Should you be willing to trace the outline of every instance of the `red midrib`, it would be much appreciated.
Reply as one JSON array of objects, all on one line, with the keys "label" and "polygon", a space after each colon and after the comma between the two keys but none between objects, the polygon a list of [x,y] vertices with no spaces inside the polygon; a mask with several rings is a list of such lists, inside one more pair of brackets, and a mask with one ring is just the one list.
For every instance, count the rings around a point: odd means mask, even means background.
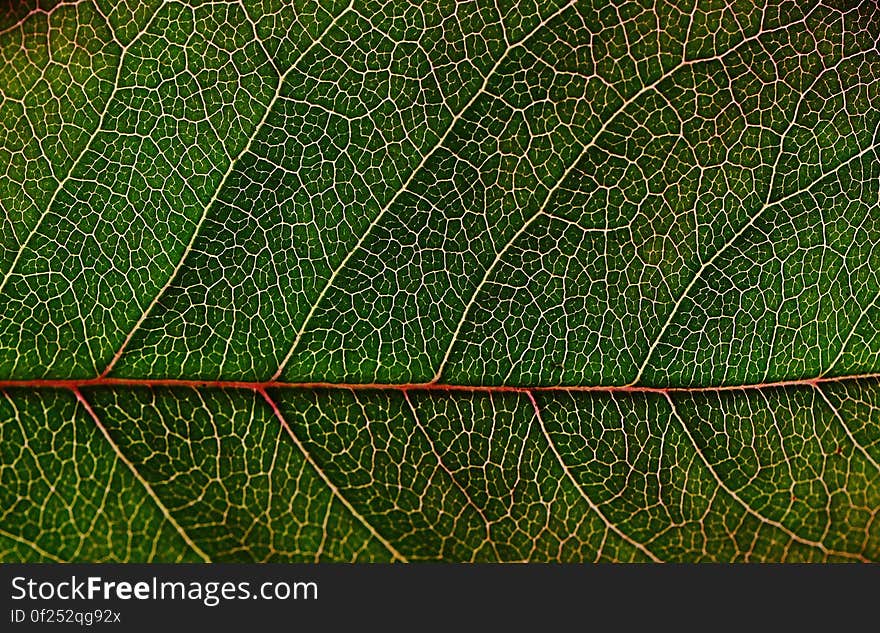
[{"label": "red midrib", "polygon": [[545,385],[541,386],[471,385],[435,383],[405,383],[397,384],[261,381],[162,379],[147,379],[102,377],[86,379],[42,379],[0,380],[0,389],[64,389],[73,390],[92,387],[226,389],[260,391],[275,389],[375,391],[400,391],[498,393],[554,392],[655,393],[662,394],[673,393],[714,392],[767,389],[789,387],[817,387],[822,384],[871,379],[880,379],[880,372],[856,375],[848,375],[788,380],[750,384],[684,387],[663,387],[636,385]]}]

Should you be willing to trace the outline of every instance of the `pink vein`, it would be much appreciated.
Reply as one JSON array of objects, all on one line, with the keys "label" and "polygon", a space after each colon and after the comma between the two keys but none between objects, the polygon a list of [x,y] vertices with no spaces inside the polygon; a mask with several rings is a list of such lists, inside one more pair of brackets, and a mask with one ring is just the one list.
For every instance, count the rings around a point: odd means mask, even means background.
[{"label": "pink vein", "polygon": [[189,547],[202,559],[206,562],[211,562],[210,557],[194,542],[154,491],[152,487],[123,452],[121,448],[113,439],[108,430],[90,404],[76,387],[71,387],[74,394],[80,404],[91,418],[121,462],[127,467],[135,478],[142,486],[169,524],[174,528]]},{"label": "pink vein", "polygon": [[176,388],[249,390],[259,392],[276,389],[299,390],[339,390],[362,391],[503,393],[553,392],[566,393],[592,392],[603,393],[647,393],[664,394],[764,390],[777,388],[798,387],[816,387],[820,385],[862,380],[880,380],[880,373],[870,373],[820,377],[745,384],[685,387],[663,387],[640,385],[546,385],[542,386],[449,384],[429,382],[415,383],[383,383],[329,382],[321,381],[307,382],[220,380],[181,379],[169,378],[122,378],[112,377],[57,379],[0,379],[0,389],[66,389],[75,391],[82,388],[99,387],[122,388]]},{"label": "pink vein", "polygon": [[275,402],[264,389],[257,389],[258,393],[262,396],[273,412],[280,425],[300,451],[307,462],[329,488],[333,494],[343,505],[371,534],[377,540],[389,551],[395,561],[407,562],[406,558],[366,520],[347,499],[315,461],[306,447],[295,433]]}]

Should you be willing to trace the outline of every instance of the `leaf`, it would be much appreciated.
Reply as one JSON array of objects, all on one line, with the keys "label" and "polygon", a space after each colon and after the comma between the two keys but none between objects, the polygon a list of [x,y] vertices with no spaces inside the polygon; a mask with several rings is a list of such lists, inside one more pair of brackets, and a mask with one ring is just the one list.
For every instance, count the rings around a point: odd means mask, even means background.
[{"label": "leaf", "polygon": [[0,15],[0,205],[0,555],[4,561],[301,560],[823,561],[880,559],[880,16],[876,2],[487,2],[365,2],[115,2],[33,3]]}]

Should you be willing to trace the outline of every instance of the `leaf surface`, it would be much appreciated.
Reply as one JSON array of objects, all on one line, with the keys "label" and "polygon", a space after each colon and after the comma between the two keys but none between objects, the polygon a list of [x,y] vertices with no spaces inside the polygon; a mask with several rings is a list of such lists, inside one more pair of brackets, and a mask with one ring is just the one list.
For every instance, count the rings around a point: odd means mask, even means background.
[{"label": "leaf surface", "polygon": [[880,560],[880,9],[875,1],[806,3],[634,2],[320,2],[114,3],[94,1],[31,4],[0,16],[0,205],[0,556],[4,560],[316,560],[809,561]]}]

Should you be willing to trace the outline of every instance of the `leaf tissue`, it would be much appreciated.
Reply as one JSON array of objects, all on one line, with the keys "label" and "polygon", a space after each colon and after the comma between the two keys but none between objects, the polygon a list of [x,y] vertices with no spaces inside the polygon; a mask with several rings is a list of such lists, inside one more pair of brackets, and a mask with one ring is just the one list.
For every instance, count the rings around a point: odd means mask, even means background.
[{"label": "leaf tissue", "polygon": [[435,0],[46,1],[2,4],[0,30],[0,560],[11,561],[878,561],[880,554],[880,7],[875,0],[823,2],[683,0]]}]

